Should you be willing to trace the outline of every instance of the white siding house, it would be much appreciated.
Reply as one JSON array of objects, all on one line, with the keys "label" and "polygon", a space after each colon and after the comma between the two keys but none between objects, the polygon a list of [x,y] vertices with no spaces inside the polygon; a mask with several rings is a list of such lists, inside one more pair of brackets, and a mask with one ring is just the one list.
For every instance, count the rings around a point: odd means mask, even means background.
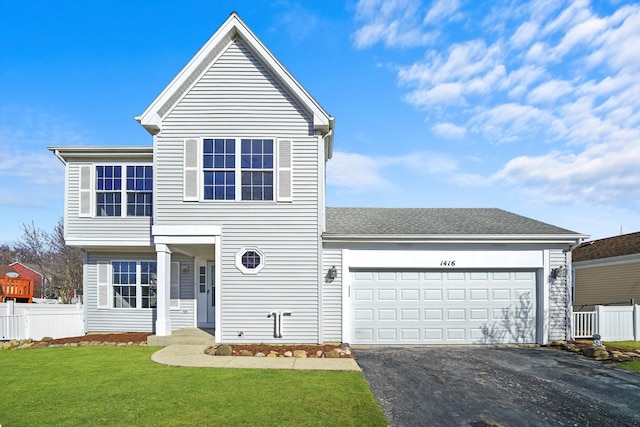
[{"label": "white siding house", "polygon": [[550,276],[559,265],[568,269],[563,252],[586,236],[499,210],[414,209],[404,210],[325,208],[325,165],[332,157],[334,120],[287,71],[234,12],[136,120],[151,134],[154,143],[147,147],[49,147],[65,163],[65,237],[68,244],[83,248],[86,331],[151,331],[162,337],[187,326],[214,329],[216,342],[314,343],[348,342],[365,344],[539,342],[565,337],[570,309],[566,282]]}]

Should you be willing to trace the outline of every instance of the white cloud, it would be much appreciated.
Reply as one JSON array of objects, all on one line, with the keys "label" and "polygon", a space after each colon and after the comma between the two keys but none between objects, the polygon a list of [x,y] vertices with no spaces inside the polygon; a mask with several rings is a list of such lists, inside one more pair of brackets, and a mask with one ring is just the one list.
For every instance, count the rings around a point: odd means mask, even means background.
[{"label": "white cloud", "polygon": [[521,48],[529,44],[534,38],[538,30],[538,24],[531,22],[525,22],[520,26],[510,39],[511,44],[516,48]]},{"label": "white cloud", "polygon": [[375,191],[381,188],[391,188],[393,185],[382,176],[382,166],[379,160],[373,158],[365,155],[354,153],[348,153],[336,151],[331,161],[327,163],[327,184],[344,189],[350,192],[358,193],[370,191]]},{"label": "white cloud", "polygon": [[423,22],[426,24],[438,23],[437,22],[446,20],[451,17],[454,16],[460,7],[460,3],[459,0],[435,0],[426,15]]},{"label": "white cloud", "polygon": [[460,174],[458,161],[444,154],[432,152],[414,152],[392,156],[381,156],[377,157],[356,153],[349,153],[336,151],[331,161],[327,163],[327,184],[347,192],[356,194],[370,192],[378,192],[382,189],[390,190],[402,186],[401,182],[395,182],[386,176],[397,177],[399,173],[410,173],[415,177],[428,175],[435,176],[443,180],[451,182],[459,182],[466,179],[467,174]]},{"label": "white cloud", "polygon": [[439,123],[433,126],[432,129],[436,135],[442,138],[447,139],[458,139],[464,137],[467,133],[466,128],[452,123],[444,122],[446,123]]},{"label": "white cloud", "polygon": [[425,45],[435,40],[436,33],[423,30],[420,18],[422,12],[421,2],[417,0],[359,0],[356,9],[356,20],[364,24],[354,32],[354,43],[357,48],[365,48],[381,42],[390,47],[411,47]]},{"label": "white cloud", "polygon": [[640,167],[640,145],[636,141],[609,141],[591,146],[579,153],[555,151],[539,156],[519,156],[510,161],[492,177],[498,181],[505,181],[519,187],[525,192],[533,194],[547,202],[583,202],[597,204],[614,203],[621,198],[627,201],[627,206],[640,206]]},{"label": "white cloud", "polygon": [[543,103],[553,103],[559,98],[573,91],[573,87],[570,82],[563,80],[549,80],[539,85],[530,92],[527,98],[529,102],[534,104]]},{"label": "white cloud", "polygon": [[[395,67],[400,87],[404,89],[407,102],[428,112],[427,122],[436,138],[451,140],[445,149],[460,150],[459,139],[487,145],[487,153],[495,153],[496,143],[511,143],[497,161],[493,161],[494,169],[485,171],[484,176],[491,182],[511,185],[531,199],[537,197],[541,200],[573,200],[585,203],[609,203],[625,207],[630,197],[637,204],[639,187],[640,105],[640,5],[602,5],[598,10],[609,8],[610,12],[600,13],[585,0],[564,3],[551,0],[535,0],[521,4],[503,3],[492,5],[488,16],[472,16],[480,9],[455,4],[452,13],[465,15],[464,31],[447,33],[442,27],[443,35],[420,56]],[[457,164],[449,173],[450,181],[464,185],[483,181],[476,172],[464,170]],[[440,0],[432,4],[427,22],[432,22],[452,16]],[[412,3],[418,15],[422,6]],[[420,28],[413,24],[408,30]]]}]

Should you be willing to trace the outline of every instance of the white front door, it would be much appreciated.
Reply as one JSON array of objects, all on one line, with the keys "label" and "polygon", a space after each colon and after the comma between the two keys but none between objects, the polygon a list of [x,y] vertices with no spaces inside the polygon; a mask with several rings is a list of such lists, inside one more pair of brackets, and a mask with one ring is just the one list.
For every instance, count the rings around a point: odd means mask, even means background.
[{"label": "white front door", "polygon": [[198,319],[197,326],[204,328],[215,328],[215,263],[209,260],[206,264],[199,265],[198,270],[197,298],[198,302]]}]

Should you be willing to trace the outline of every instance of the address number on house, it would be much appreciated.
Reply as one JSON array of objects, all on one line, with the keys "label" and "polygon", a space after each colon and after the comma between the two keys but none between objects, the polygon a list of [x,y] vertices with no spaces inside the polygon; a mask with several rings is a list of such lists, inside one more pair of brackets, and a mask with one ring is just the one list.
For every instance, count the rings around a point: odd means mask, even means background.
[{"label": "address number on house", "polygon": [[456,261],[454,260],[443,260],[440,262],[440,266],[447,267],[453,267],[456,265]]}]

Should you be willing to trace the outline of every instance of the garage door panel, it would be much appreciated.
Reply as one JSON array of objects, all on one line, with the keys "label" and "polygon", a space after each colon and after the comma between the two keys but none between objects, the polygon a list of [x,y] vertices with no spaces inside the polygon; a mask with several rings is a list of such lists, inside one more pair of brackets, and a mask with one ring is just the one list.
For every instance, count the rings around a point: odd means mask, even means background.
[{"label": "garage door panel", "polygon": [[401,312],[401,320],[406,321],[412,321],[421,320],[420,317],[420,310],[417,308],[414,308],[410,309],[402,309]]},{"label": "garage door panel", "polygon": [[[536,273],[532,271],[503,272],[499,271],[470,271],[422,272],[399,271],[395,272],[353,272],[351,276],[353,317],[352,340],[354,344],[465,344],[489,342],[514,342],[516,336],[527,336],[532,343],[535,337],[535,313]],[[528,330],[515,332],[505,329],[516,324],[514,316],[517,309],[522,310],[523,300],[529,310]]]},{"label": "garage door panel", "polygon": [[374,293],[373,289],[369,289],[363,288],[365,289],[355,289],[354,292],[354,299],[359,302],[362,301],[373,301],[373,297]]},{"label": "garage door panel", "polygon": [[466,318],[466,310],[462,308],[463,309],[448,309],[446,312],[447,315],[446,320],[451,321],[456,321],[465,320]]},{"label": "garage door panel", "polygon": [[443,301],[443,290],[441,289],[425,289],[424,293],[424,297],[426,301]]},{"label": "garage door panel", "polygon": [[418,289],[401,289],[400,292],[400,299],[403,301],[419,301],[420,299],[420,290]]},{"label": "garage door panel", "polygon": [[450,289],[446,291],[447,300],[450,301],[464,301],[465,299],[465,293],[466,295],[465,289]]},{"label": "garage door panel", "polygon": [[430,309],[425,309],[424,312],[424,319],[427,321],[442,321],[443,319],[443,309],[432,308]]},{"label": "garage door panel", "polygon": [[395,301],[397,300],[396,291],[395,289],[379,289],[377,292],[377,299],[380,301]]},{"label": "garage door panel", "polygon": [[488,301],[489,297],[489,289],[485,288],[481,288],[483,289],[470,289],[469,292],[469,297],[470,301],[481,301],[483,302]]},{"label": "garage door panel", "polygon": [[377,320],[384,321],[393,321],[397,320],[396,309],[379,309],[377,312],[377,317],[376,315]]}]

